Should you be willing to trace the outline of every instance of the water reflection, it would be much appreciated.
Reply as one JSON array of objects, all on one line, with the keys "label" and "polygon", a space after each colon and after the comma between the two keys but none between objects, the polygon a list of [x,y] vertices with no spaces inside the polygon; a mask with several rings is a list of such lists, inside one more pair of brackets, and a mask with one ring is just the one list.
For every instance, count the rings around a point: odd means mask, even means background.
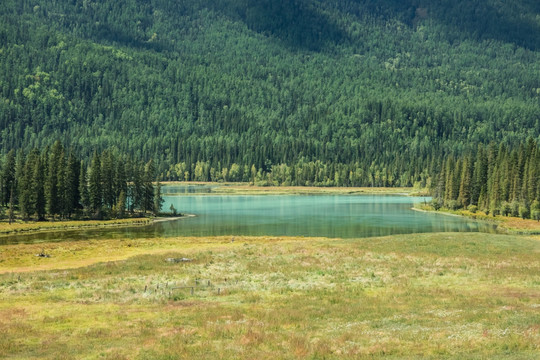
[{"label": "water reflection", "polygon": [[212,189],[198,186],[194,189],[170,186],[164,188],[165,210],[173,204],[178,211],[198,215],[193,218],[188,218],[141,227],[111,228],[80,230],[0,237],[0,243],[78,240],[85,239],[161,237],[182,236],[249,235],[331,237],[350,238],[426,232],[495,232],[495,225],[440,214],[424,213],[409,210],[413,204],[423,202],[425,198],[397,196],[338,195],[259,195],[240,196],[226,195],[216,195],[210,196],[190,195],[178,196],[169,194],[197,194]]}]

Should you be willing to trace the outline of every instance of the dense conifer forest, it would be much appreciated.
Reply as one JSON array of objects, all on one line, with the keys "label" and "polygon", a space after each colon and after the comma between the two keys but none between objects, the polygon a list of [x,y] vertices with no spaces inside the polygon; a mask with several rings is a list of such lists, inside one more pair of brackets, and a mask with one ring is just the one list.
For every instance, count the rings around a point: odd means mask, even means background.
[{"label": "dense conifer forest", "polygon": [[450,156],[440,164],[440,171],[433,185],[434,199],[431,204],[438,210],[442,205],[452,210],[467,209],[474,213],[478,210],[484,210],[487,214],[509,216],[518,216],[540,220],[540,149],[535,141],[530,140],[511,151],[503,144],[497,146],[493,143],[486,147],[481,145],[476,150],[456,159]]},{"label": "dense conifer forest", "polygon": [[154,187],[155,169],[152,160],[145,164],[139,161],[135,161],[110,151],[95,152],[88,164],[78,159],[72,151],[67,151],[58,140],[51,148],[47,147],[41,152],[34,148],[25,156],[20,150],[17,154],[12,150],[8,153],[3,167],[0,172],[0,212],[11,221],[15,218],[15,209],[22,220],[44,220],[48,217],[53,218],[69,219],[74,216],[78,218],[121,218],[134,215],[139,216],[148,212],[156,214],[161,210],[162,201],[159,181]]},{"label": "dense conifer forest", "polygon": [[[490,0],[397,1],[349,0],[332,1],[312,0],[271,1],[227,0],[202,1],[134,0],[119,1],[63,0],[53,1],[3,0],[0,6],[0,163],[38,158],[58,140],[90,166],[95,152],[133,159],[137,164],[153,160],[160,179],[183,180],[250,181],[268,184],[315,185],[409,186],[418,185],[434,188],[441,159],[464,162],[480,147],[487,150],[492,142],[509,154],[519,152],[529,138],[540,142],[540,2],[528,0],[505,2]],[[512,203],[515,198],[504,195],[499,201]],[[453,192],[443,199],[457,201]]]}]

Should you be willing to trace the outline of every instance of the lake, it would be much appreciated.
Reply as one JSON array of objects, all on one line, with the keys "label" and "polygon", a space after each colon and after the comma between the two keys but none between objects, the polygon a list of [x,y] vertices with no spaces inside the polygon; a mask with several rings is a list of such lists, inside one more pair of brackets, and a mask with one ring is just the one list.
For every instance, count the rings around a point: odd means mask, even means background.
[{"label": "lake", "polygon": [[429,200],[429,198],[392,195],[212,195],[213,186],[164,186],[164,202],[163,209],[168,210],[172,203],[179,212],[197,215],[193,217],[157,223],[148,226],[43,232],[35,234],[0,236],[0,244],[27,242],[59,241],[89,239],[189,236],[250,235],[324,237],[352,238],[414,233],[439,232],[495,232],[494,225],[455,216],[420,212],[411,210],[413,204]]}]

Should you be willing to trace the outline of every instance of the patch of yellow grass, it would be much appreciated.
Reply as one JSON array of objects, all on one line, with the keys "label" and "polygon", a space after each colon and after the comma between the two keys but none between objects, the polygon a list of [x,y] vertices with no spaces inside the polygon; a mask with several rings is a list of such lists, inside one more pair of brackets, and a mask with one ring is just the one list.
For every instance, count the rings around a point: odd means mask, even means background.
[{"label": "patch of yellow grass", "polygon": [[[67,269],[86,266],[101,262],[124,260],[137,255],[162,253],[173,250],[181,250],[189,253],[206,248],[228,248],[253,243],[264,243],[280,241],[295,241],[302,238],[289,237],[280,238],[274,237],[250,237],[234,236],[234,243],[229,235],[220,237],[201,238],[195,237],[165,238],[120,239],[98,240],[87,240],[63,242],[53,242],[33,244],[20,244],[0,246],[0,274],[10,272],[16,273],[40,270]],[[51,256],[47,258],[35,256],[42,252]]]},{"label": "patch of yellow grass", "polygon": [[90,227],[120,226],[133,225],[143,225],[151,223],[153,219],[145,218],[130,218],[128,219],[102,220],[67,221],[53,221],[33,222],[35,221],[26,222],[18,221],[11,224],[5,220],[0,222],[0,234],[5,234],[22,233],[57,230],[74,229]]}]

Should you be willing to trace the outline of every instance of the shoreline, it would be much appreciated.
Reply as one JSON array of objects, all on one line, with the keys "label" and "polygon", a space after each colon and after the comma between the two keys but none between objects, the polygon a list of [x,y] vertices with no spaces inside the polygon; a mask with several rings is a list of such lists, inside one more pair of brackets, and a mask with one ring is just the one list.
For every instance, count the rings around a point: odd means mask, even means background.
[{"label": "shoreline", "polygon": [[164,186],[208,186],[213,187],[211,192],[207,193],[173,193],[168,195],[172,196],[193,195],[256,195],[286,195],[303,194],[310,195],[327,194],[360,195],[386,195],[419,196],[428,196],[421,190],[415,189],[411,187],[329,187],[307,186],[264,186],[252,185],[249,183],[235,183],[227,182],[223,183],[213,182],[195,182],[173,181],[160,182]]},{"label": "shoreline", "polygon": [[6,224],[7,228],[0,228],[0,238],[5,237],[23,235],[30,235],[40,233],[63,231],[78,230],[89,229],[87,230],[114,227],[132,227],[147,226],[155,223],[171,221],[177,220],[185,218],[195,217],[197,215],[191,214],[183,214],[185,215],[174,217],[134,218],[129,219],[98,220],[69,220],[52,222],[51,221],[20,223],[15,223],[11,225]]},{"label": "shoreline", "polygon": [[495,216],[491,216],[481,212],[475,213],[471,213],[465,210],[457,211],[457,213],[446,210],[437,210],[423,209],[413,206],[410,210],[443,215],[447,216],[464,217],[476,221],[488,223],[496,225],[496,230],[502,234],[523,235],[540,235],[540,222],[534,220],[515,217],[506,217],[499,215]]}]

